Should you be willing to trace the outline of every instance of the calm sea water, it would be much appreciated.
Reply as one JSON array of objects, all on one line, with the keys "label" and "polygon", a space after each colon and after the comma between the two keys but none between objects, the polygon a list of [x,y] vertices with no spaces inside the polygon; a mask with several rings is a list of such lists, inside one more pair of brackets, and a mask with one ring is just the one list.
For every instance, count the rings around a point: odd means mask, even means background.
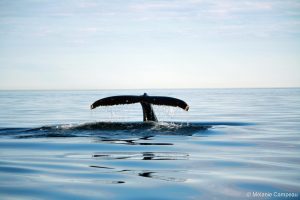
[{"label": "calm sea water", "polygon": [[[300,89],[193,89],[187,90],[114,90],[92,91],[0,91],[0,199],[149,199],[299,199],[300,193]],[[96,100],[107,96],[127,94],[139,95],[145,92],[151,95],[173,96],[185,100],[190,106],[189,112],[174,108],[154,106],[159,122],[158,124],[142,123],[142,110],[139,104],[98,108],[92,111],[88,107]],[[269,195],[264,198],[258,195]]]}]

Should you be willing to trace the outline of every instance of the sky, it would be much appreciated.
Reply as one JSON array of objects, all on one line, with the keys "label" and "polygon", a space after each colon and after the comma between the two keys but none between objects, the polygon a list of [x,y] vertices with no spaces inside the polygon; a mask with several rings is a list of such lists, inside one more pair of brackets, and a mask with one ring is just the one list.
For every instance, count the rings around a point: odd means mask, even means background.
[{"label": "sky", "polygon": [[58,1],[46,0],[0,0],[0,90],[63,89],[132,89],[155,88],[232,88],[255,87],[300,87],[300,0],[294,0],[154,0],[62,0]]}]

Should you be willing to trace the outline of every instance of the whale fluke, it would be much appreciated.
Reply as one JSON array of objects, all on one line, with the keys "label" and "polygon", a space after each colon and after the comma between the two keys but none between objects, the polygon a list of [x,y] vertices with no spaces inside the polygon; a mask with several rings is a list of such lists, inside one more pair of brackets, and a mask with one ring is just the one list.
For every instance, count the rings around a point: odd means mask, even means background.
[{"label": "whale fluke", "polygon": [[100,106],[110,106],[124,104],[128,104],[139,103],[140,101],[140,96],[126,95],[122,96],[113,96],[100,99],[95,102],[91,105],[91,109],[93,109]]},{"label": "whale fluke", "polygon": [[175,107],[179,107],[187,111],[189,110],[189,107],[187,103],[182,100],[175,98],[171,97],[157,96],[145,96],[142,101],[150,104],[159,105],[171,106]]},{"label": "whale fluke", "polygon": [[139,103],[142,105],[143,111],[143,116],[144,121],[157,121],[157,119],[154,112],[152,107],[151,104],[157,105],[161,105],[177,107],[181,108],[187,111],[188,111],[189,107],[187,103],[182,100],[175,98],[171,97],[159,96],[148,96],[145,92],[144,95],[138,96],[133,95],[129,95],[113,96],[100,99],[96,101],[91,105],[91,109],[93,109],[100,106],[111,106],[115,105],[128,104]]}]

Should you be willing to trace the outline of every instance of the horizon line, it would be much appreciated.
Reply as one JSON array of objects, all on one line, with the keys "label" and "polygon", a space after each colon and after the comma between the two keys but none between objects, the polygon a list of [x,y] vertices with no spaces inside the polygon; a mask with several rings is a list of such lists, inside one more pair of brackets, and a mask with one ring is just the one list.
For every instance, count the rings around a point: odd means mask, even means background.
[{"label": "horizon line", "polygon": [[207,89],[300,89],[300,86],[279,86],[275,87],[205,87],[185,88],[109,88],[104,88],[84,89],[0,89],[0,91],[88,91],[107,90],[188,90]]}]

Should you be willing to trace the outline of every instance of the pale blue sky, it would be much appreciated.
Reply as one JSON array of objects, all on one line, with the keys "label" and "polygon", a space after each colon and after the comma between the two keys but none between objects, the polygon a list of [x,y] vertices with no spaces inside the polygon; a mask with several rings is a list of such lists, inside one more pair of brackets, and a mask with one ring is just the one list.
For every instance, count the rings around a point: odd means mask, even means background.
[{"label": "pale blue sky", "polygon": [[249,87],[300,87],[300,0],[219,0],[146,1],[138,0],[112,0],[102,1],[64,0],[60,1],[46,0],[0,0],[0,89],[111,89],[144,88],[174,88]]}]

